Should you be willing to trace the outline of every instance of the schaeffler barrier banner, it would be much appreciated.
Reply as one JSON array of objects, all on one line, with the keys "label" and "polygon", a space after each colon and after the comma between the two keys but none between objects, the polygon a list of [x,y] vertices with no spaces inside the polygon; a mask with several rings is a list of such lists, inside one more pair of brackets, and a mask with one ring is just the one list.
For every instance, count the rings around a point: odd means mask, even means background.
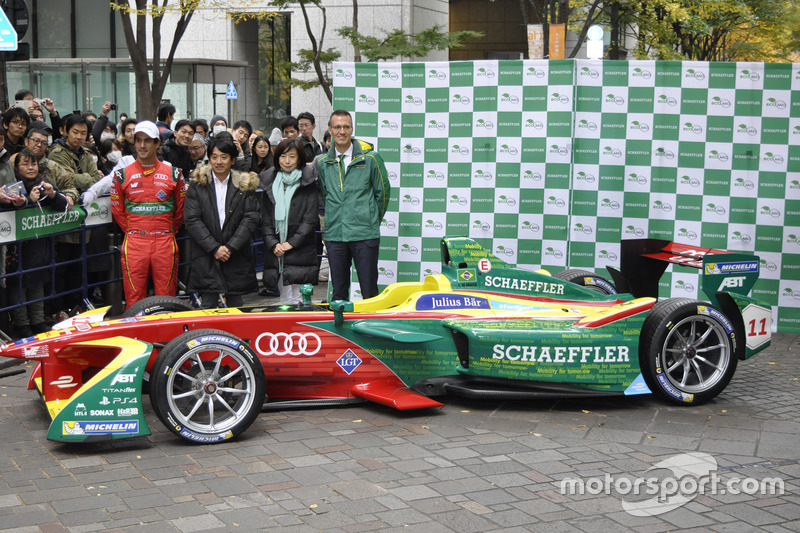
[{"label": "schaeffler barrier banner", "polygon": [[[382,228],[380,264],[381,284],[416,280],[439,269],[439,239],[444,235],[469,235],[507,262],[534,269],[585,268],[605,273],[605,265],[618,266],[621,239],[651,237],[701,246],[756,253],[761,258],[761,274],[752,294],[772,304],[778,331],[800,331],[800,64],[561,60],[557,61],[493,61],[413,63],[339,63],[334,66],[334,107],[354,111],[355,136],[374,143],[384,158],[393,188],[392,200]],[[678,268],[662,277],[662,296],[698,297],[698,273]]]}]

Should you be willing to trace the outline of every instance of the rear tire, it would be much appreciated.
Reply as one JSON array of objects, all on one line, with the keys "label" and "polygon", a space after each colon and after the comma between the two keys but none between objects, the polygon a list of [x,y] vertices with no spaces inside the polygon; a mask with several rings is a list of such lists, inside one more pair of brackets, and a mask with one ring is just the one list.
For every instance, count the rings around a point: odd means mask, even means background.
[{"label": "rear tire", "polygon": [[135,303],[125,310],[121,317],[125,318],[150,315],[187,311],[193,310],[193,307],[187,301],[173,296],[161,295],[156,295],[145,298]]},{"label": "rear tire", "polygon": [[609,281],[593,272],[583,270],[571,269],[554,273],[553,277],[592,289],[603,294],[609,295],[618,294],[613,284]]},{"label": "rear tire", "polygon": [[700,404],[710,400],[724,390],[734,374],[738,361],[734,349],[734,327],[721,311],[707,303],[681,298],[658,302],[652,309],[643,326],[640,338],[640,364],[643,377],[651,391],[658,396],[673,403],[686,404]]},{"label": "rear tire", "polygon": [[235,438],[249,427],[259,415],[266,397],[266,382],[263,367],[252,349],[240,339],[221,330],[202,329],[186,332],[169,342],[158,355],[151,370],[150,398],[155,413],[168,429],[183,439],[193,443],[212,444]]}]

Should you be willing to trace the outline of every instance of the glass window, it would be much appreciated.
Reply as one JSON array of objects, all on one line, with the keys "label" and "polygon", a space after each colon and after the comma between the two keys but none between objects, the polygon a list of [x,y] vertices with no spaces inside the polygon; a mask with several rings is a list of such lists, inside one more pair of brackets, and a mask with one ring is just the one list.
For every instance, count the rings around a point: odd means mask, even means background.
[{"label": "glass window", "polygon": [[38,43],[38,57],[43,58],[71,57],[72,42],[71,37],[71,28],[69,22],[71,18],[71,4],[62,0],[38,0],[35,20]]},{"label": "glass window", "polygon": [[107,4],[102,7],[94,2],[79,1],[74,3],[75,7],[76,33],[76,58],[106,58],[110,56],[111,42],[111,8]]}]

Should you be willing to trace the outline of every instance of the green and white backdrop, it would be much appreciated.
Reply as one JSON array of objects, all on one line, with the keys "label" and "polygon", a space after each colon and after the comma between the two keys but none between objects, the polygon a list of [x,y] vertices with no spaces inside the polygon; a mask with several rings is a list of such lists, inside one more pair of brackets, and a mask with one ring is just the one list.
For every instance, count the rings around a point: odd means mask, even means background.
[{"label": "green and white backdrop", "polygon": [[[625,238],[651,237],[735,251],[755,252],[761,259],[761,276],[752,294],[771,303],[777,330],[800,332],[800,64],[561,60],[557,61],[494,61],[415,63],[335,63],[333,106],[354,112],[355,136],[373,143],[385,160],[394,193],[383,224],[379,267],[381,284],[416,280],[439,269],[439,239],[444,235],[469,235],[506,262],[533,269],[588,268],[605,275],[605,265],[619,265],[619,242]],[[662,277],[661,296],[698,296],[698,273],[677,268]]]}]

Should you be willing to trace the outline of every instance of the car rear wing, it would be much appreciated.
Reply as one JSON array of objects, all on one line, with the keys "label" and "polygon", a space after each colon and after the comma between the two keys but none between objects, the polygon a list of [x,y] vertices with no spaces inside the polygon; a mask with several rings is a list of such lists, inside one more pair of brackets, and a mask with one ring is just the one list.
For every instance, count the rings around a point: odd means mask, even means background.
[{"label": "car rear wing", "polygon": [[687,245],[659,239],[634,239],[621,241],[620,269],[607,267],[619,292],[629,292],[636,297],[658,297],[660,278],[670,264],[699,269],[701,277],[700,288],[713,303],[717,301],[716,293],[722,291],[747,295],[757,281],[760,268],[760,261],[758,256],[710,248]]}]

